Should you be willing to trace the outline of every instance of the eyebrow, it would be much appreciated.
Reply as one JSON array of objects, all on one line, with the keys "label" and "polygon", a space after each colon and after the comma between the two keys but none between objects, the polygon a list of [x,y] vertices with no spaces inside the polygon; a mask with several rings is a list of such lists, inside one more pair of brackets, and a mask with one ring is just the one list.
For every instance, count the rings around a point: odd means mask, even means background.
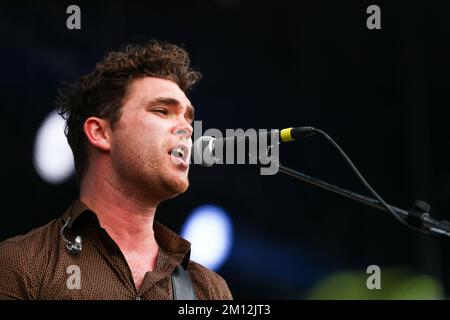
[{"label": "eyebrow", "polygon": [[[159,97],[151,100],[147,103],[147,107],[151,107],[155,106],[162,105],[173,107],[177,107],[181,108],[182,105],[180,101],[174,98],[164,97]],[[195,109],[191,104],[187,105],[187,114],[190,120],[194,120],[195,110]]]}]

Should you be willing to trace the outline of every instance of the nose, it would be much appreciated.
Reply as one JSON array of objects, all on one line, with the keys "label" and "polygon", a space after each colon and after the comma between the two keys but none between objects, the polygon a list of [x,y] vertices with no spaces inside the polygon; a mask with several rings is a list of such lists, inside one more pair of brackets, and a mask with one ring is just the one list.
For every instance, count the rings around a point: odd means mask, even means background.
[{"label": "nose", "polygon": [[190,123],[185,120],[180,124],[174,128],[173,133],[174,134],[178,136],[180,136],[186,139],[192,138],[191,137],[193,133],[193,129]]}]

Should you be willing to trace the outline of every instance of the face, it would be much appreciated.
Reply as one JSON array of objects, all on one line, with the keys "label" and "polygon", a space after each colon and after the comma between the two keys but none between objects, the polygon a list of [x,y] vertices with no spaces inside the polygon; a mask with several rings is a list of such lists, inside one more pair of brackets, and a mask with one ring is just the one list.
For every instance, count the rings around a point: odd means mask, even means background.
[{"label": "face", "polygon": [[184,93],[176,83],[168,80],[150,77],[146,77],[132,81],[122,108],[121,116],[112,131],[111,146],[110,152],[113,169],[116,177],[151,197],[162,201],[175,196],[185,191],[189,185],[188,176],[190,155],[192,143],[191,138],[192,134],[193,108]]}]

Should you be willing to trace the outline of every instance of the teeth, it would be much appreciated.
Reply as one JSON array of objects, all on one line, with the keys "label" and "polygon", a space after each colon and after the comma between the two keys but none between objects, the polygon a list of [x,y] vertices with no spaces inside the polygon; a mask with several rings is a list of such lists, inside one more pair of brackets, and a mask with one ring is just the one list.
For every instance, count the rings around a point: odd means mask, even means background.
[{"label": "teeth", "polygon": [[175,148],[172,151],[172,153],[176,156],[180,158],[183,158],[184,156],[184,152],[183,148],[179,147]]}]

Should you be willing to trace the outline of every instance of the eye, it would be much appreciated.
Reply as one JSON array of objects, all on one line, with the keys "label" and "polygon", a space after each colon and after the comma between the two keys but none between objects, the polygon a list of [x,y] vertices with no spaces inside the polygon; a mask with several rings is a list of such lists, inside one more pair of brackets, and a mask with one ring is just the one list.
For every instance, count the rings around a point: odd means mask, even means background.
[{"label": "eye", "polygon": [[169,114],[168,113],[168,110],[163,108],[157,108],[152,110],[154,112],[155,112],[165,115]]}]

